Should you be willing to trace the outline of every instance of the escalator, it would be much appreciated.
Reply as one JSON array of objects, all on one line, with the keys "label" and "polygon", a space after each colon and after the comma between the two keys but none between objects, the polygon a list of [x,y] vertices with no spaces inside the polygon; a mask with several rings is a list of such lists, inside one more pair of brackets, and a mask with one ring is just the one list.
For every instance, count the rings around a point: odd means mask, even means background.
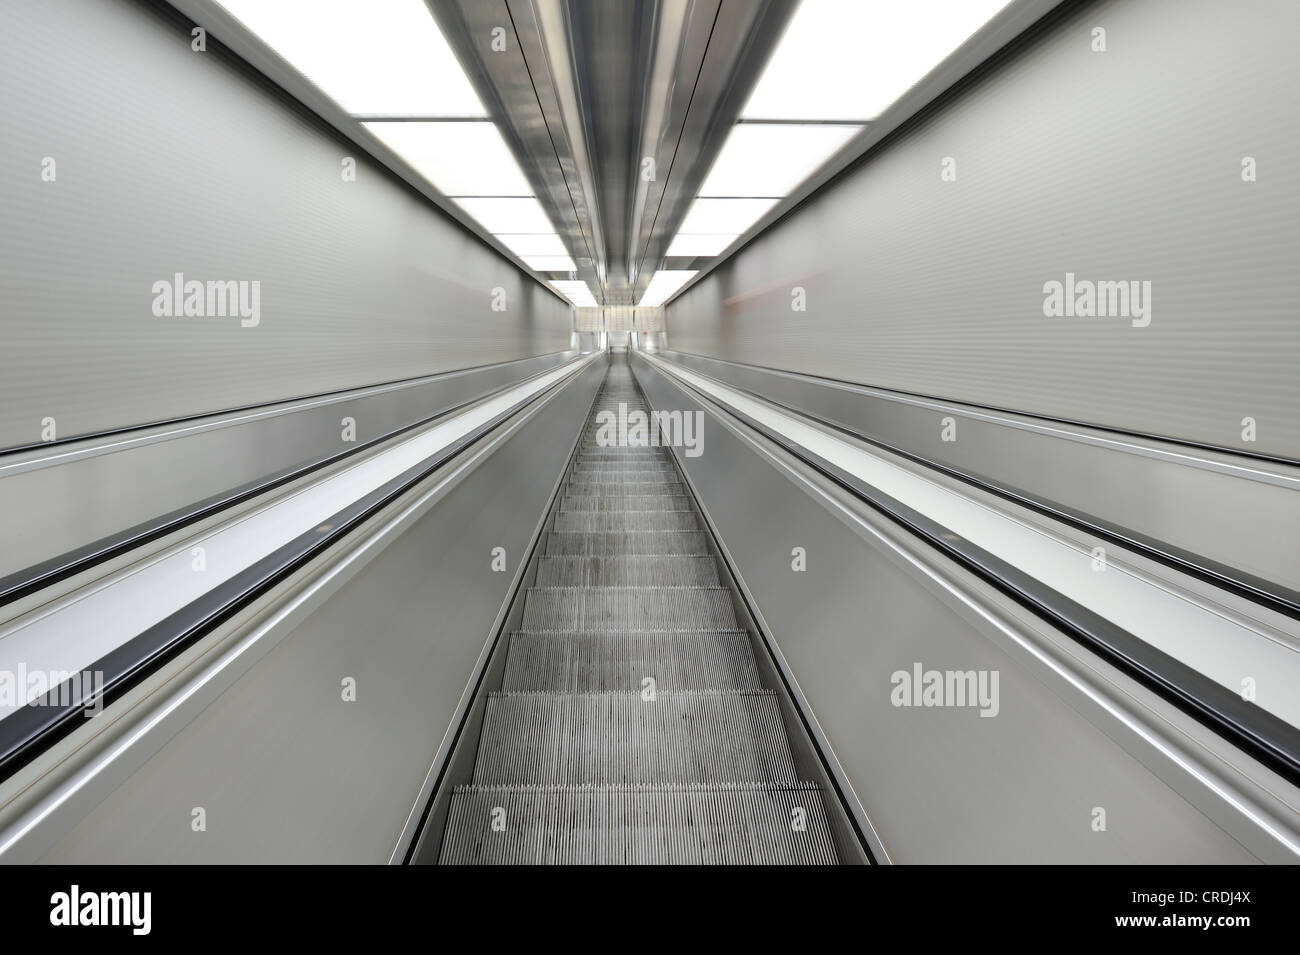
[{"label": "escalator", "polygon": [[740,622],[722,563],[711,552],[707,533],[667,448],[606,446],[597,440],[599,412],[649,411],[623,354],[616,352],[559,495],[553,522],[541,543],[535,581],[524,595],[520,627],[508,634],[500,688],[486,697],[470,782],[452,790],[438,860],[444,864],[593,863],[712,863],[833,864],[839,860],[820,785],[799,772],[777,689],[765,687],[752,633]]}]

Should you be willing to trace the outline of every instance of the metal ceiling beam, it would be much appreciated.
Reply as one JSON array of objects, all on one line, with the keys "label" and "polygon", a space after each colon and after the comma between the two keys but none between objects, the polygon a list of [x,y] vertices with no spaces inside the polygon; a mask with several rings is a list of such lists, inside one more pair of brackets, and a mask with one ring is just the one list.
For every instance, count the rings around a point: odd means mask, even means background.
[{"label": "metal ceiling beam", "polygon": [[[633,305],[641,296],[797,4],[795,0],[427,0],[448,40],[580,268],[599,301],[612,305]],[[507,49],[492,49],[493,27],[507,26]]]},{"label": "metal ceiling beam", "polygon": [[[798,0],[723,0],[713,4],[696,3],[700,11],[688,24],[681,48],[671,106],[665,119],[658,164],[660,180],[648,198],[635,235],[634,295],[639,299],[654,272],[663,266],[666,251],[798,5]],[[706,16],[711,5],[714,17]]]},{"label": "metal ceiling beam", "polygon": [[577,277],[586,282],[599,300],[602,286],[603,243],[599,217],[591,206],[591,192],[583,188],[583,144],[572,142],[571,131],[558,121],[565,89],[556,85],[533,3],[501,0],[425,0],[444,35],[488,113],[519,162],[540,203],[577,266]]}]

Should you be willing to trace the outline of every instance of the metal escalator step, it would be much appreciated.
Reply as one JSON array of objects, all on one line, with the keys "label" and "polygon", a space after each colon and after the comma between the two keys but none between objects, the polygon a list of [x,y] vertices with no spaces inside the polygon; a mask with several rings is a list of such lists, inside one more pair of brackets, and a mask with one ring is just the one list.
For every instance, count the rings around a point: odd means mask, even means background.
[{"label": "metal escalator step", "polygon": [[596,532],[552,532],[546,539],[545,554],[559,556],[576,555],[580,556],[631,555],[706,555],[710,553],[705,533],[698,530],[685,531],[618,531]]},{"label": "metal escalator step", "polygon": [[596,587],[619,586],[719,586],[717,562],[709,556],[620,555],[616,556],[544,556],[540,559],[536,587],[570,586]]},{"label": "metal escalator step", "polygon": [[[836,857],[820,792],[813,783],[757,786],[553,787],[458,787],[453,793],[440,860],[442,864],[758,864],[835,865]],[[805,822],[801,828],[794,821],[801,816]]]},{"label": "metal escalator step", "polygon": [[560,532],[595,532],[624,530],[637,531],[699,530],[698,521],[693,511],[624,511],[595,512],[561,511],[556,514],[554,530]]},{"label": "metal escalator step", "polygon": [[595,470],[573,471],[570,477],[570,487],[585,484],[613,484],[652,483],[667,486],[681,486],[681,480],[675,471],[642,472],[603,469]]},{"label": "metal escalator step", "polygon": [[453,789],[439,858],[443,864],[544,863],[739,863],[832,864],[837,861],[821,793],[815,784],[799,781],[777,694],[761,685],[751,634],[740,628],[732,595],[669,448],[610,446],[596,418],[600,411],[650,413],[625,358],[615,354],[567,476],[538,560],[535,584],[525,592],[520,628],[509,635],[500,692],[487,694],[470,784]]},{"label": "metal escalator step", "polygon": [[691,510],[689,498],[684,495],[659,494],[625,495],[620,497],[608,496],[592,496],[570,492],[562,498],[560,510],[564,512],[586,512],[626,510],[631,511],[678,511]]},{"label": "metal escalator step", "polygon": [[533,587],[526,593],[522,629],[536,631],[729,630],[738,627],[730,592],[722,587]]},{"label": "metal escalator step", "polygon": [[630,481],[626,482],[603,483],[589,482],[581,483],[571,482],[566,490],[566,496],[577,496],[618,497],[632,495],[682,496],[682,487],[680,482],[643,482]]},{"label": "metal escalator step", "polygon": [[630,632],[626,633],[586,632],[562,633],[517,631],[511,635],[502,689],[506,691],[598,692],[607,691],[641,691],[646,677],[653,678],[658,691],[760,689],[760,683],[748,632],[739,630],[708,632]]},{"label": "metal escalator step", "polygon": [[607,459],[576,460],[574,467],[578,471],[601,470],[611,470],[626,471],[630,470],[669,471],[677,473],[666,451],[655,455],[643,457],[633,457],[626,455],[621,455]]},{"label": "metal escalator step", "polygon": [[617,457],[640,458],[661,456],[667,453],[667,449],[658,445],[642,444],[613,445],[606,443],[601,443],[602,438],[593,437],[589,440],[584,442],[579,454],[597,457]]},{"label": "metal escalator step", "polygon": [[626,464],[644,465],[649,464],[670,464],[667,452],[658,449],[643,451],[624,451],[616,453],[590,450],[581,450],[575,462],[581,466],[593,466],[598,469],[603,468],[608,462],[620,467]]},{"label": "metal escalator step", "polygon": [[517,692],[489,695],[472,781],[476,784],[580,785],[585,784],[701,784],[713,782],[795,782],[797,775],[774,692],[763,690],[721,692],[658,692],[654,701],[646,701],[640,693],[582,693]]}]

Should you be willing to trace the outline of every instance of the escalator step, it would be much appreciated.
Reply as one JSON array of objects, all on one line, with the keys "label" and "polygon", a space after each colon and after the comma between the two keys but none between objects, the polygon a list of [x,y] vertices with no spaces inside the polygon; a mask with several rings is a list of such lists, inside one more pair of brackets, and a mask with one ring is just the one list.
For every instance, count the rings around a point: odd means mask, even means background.
[{"label": "escalator step", "polygon": [[632,511],[683,511],[690,510],[689,498],[683,495],[661,494],[628,494],[621,496],[601,496],[576,493],[572,488],[561,501],[560,512],[584,512],[625,510]]},{"label": "escalator step", "polygon": [[722,587],[533,587],[526,593],[522,629],[538,631],[727,630],[738,628],[735,612],[729,591]]},{"label": "escalator step", "polygon": [[579,474],[594,471],[613,471],[621,473],[667,473],[676,474],[675,468],[667,456],[663,454],[649,459],[631,458],[624,456],[601,460],[579,460],[574,463],[575,472]]},{"label": "escalator step", "polygon": [[797,776],[775,693],[760,691],[657,693],[654,701],[645,701],[639,692],[570,694],[539,692],[495,693],[488,698],[473,780],[477,784],[579,785],[584,784],[685,784],[767,782],[796,782]]},{"label": "escalator step", "polygon": [[593,532],[621,530],[698,530],[698,524],[693,511],[626,511],[604,512],[561,512],[556,515],[554,530],[561,532]]},{"label": "escalator step", "polygon": [[576,461],[580,463],[594,464],[598,468],[605,462],[610,462],[617,466],[625,463],[639,465],[664,464],[671,463],[667,449],[656,447],[632,448],[613,448],[599,445],[592,442],[584,445],[580,448]]},{"label": "escalator step", "polygon": [[509,633],[500,691],[486,695],[470,785],[453,788],[439,860],[444,864],[619,863],[832,864],[837,861],[820,789],[799,779],[783,717],[781,697],[762,687],[751,634],[739,626],[733,592],[668,448],[609,446],[595,416],[601,411],[650,411],[624,358],[615,355],[586,427],[540,550],[534,585],[526,590],[519,629]]},{"label": "escalator step", "polygon": [[641,691],[644,679],[652,676],[659,691],[759,689],[760,684],[748,633],[740,630],[707,632],[549,633],[515,632],[511,637],[502,690],[580,693],[611,691]]},{"label": "escalator step", "polygon": [[689,531],[607,532],[553,532],[547,538],[545,551],[546,555],[709,555],[708,543],[704,533],[698,530]]},{"label": "escalator step", "polygon": [[684,585],[719,586],[719,580],[716,562],[712,557],[658,556],[582,556],[567,557],[547,556],[540,559],[536,585],[540,587],[559,586],[680,586]]},{"label": "escalator step", "polygon": [[[835,864],[836,858],[820,793],[814,784],[731,787],[457,787],[451,799],[447,835],[441,850],[441,864]],[[802,828],[794,821],[802,816]]]},{"label": "escalator step", "polygon": [[630,472],[623,470],[599,469],[575,471],[570,475],[570,486],[592,483],[597,484],[615,484],[652,483],[660,485],[680,485],[681,481],[676,471]]},{"label": "escalator step", "polygon": [[587,482],[583,483],[571,482],[567,489],[567,495],[575,495],[609,497],[619,497],[629,495],[682,495],[683,491],[680,482],[644,482],[629,481],[607,483]]}]

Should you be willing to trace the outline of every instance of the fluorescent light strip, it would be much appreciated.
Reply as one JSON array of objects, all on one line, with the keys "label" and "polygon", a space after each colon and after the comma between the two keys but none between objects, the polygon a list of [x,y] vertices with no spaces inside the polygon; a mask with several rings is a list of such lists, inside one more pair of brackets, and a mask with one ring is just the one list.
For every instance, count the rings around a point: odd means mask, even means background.
[{"label": "fluorescent light strip", "polygon": [[446,196],[533,196],[533,190],[494,123],[484,122],[364,122],[364,126],[391,147]]},{"label": "fluorescent light strip", "polygon": [[518,256],[552,256],[567,255],[568,252],[558,234],[552,233],[498,233],[494,237]]},{"label": "fluorescent light strip", "polygon": [[850,125],[740,124],[733,127],[699,194],[703,197],[762,197],[785,196],[816,171],[854,136],[861,127]]},{"label": "fluorescent light strip", "polygon": [[1004,0],[803,0],[740,116],[747,119],[864,121],[877,117],[1008,4]]},{"label": "fluorescent light strip", "polygon": [[570,280],[566,281],[554,281],[549,284],[563,295],[574,305],[580,307],[596,307],[597,303],[586,283],[578,280]]},{"label": "fluorescent light strip", "polygon": [[220,0],[221,5],[285,60],[351,114],[486,117],[485,110],[422,0]]},{"label": "fluorescent light strip", "polygon": [[690,234],[742,234],[776,204],[778,198],[697,198],[690,208],[679,230],[679,235]]},{"label": "fluorescent light strip", "polygon": [[720,254],[738,238],[738,234],[693,234],[679,233],[673,240],[665,254],[669,256],[689,257],[702,256],[715,256]]},{"label": "fluorescent light strip", "polygon": [[661,305],[696,274],[699,270],[659,270],[653,275],[637,307],[656,307]]},{"label": "fluorescent light strip", "polygon": [[535,198],[465,197],[458,197],[453,200],[490,233],[554,233],[554,227]]},{"label": "fluorescent light strip", "polygon": [[560,272],[576,272],[576,266],[571,257],[565,256],[524,256],[523,261],[531,269],[537,271]]}]

